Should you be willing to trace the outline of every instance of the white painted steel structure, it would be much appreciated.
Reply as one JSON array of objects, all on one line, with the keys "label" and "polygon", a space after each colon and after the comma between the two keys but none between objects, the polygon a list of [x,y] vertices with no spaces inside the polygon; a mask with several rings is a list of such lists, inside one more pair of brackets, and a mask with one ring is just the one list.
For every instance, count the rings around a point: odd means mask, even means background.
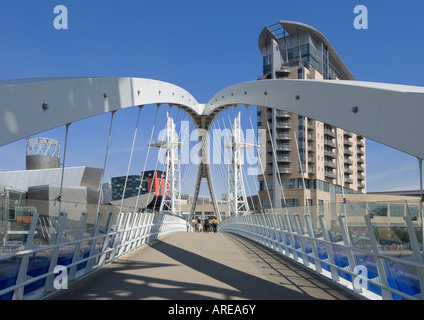
[{"label": "white painted steel structure", "polygon": [[417,141],[423,141],[424,132],[421,128],[424,117],[424,88],[420,87],[390,84],[354,81],[306,80],[290,80],[286,79],[257,81],[241,83],[226,88],[214,95],[207,104],[201,104],[185,90],[175,85],[155,80],[132,78],[70,78],[52,79],[0,80],[0,146],[16,141],[41,132],[100,114],[134,106],[152,104],[167,104],[184,109],[193,117],[200,116],[210,116],[218,113],[225,108],[238,105],[252,105],[263,106],[300,114],[348,130],[422,159],[424,155],[424,150]]},{"label": "white painted steel structure", "polygon": [[230,149],[232,153],[232,159],[228,166],[228,194],[232,196],[228,200],[228,214],[234,216],[246,214],[249,212],[249,206],[245,190],[242,169],[244,162],[242,151],[243,149],[256,147],[256,145],[250,144],[242,141],[241,116],[240,112],[234,120],[231,134],[229,138],[229,142],[225,147]]},{"label": "white painted steel structure", "polygon": [[165,183],[163,189],[163,193],[159,213],[169,213],[174,215],[181,216],[181,172],[180,149],[184,146],[179,140],[179,136],[175,129],[175,124],[172,118],[171,118],[167,112],[166,133],[166,138],[164,142],[154,143],[150,145],[153,146],[165,149],[165,157],[164,161],[166,168]]},{"label": "white painted steel structure", "polygon": [[[241,83],[226,88],[219,92],[206,104],[199,104],[195,98],[183,89],[171,84],[154,80],[130,78],[81,78],[51,79],[0,80],[0,146],[7,144],[50,129],[90,117],[134,106],[167,104],[183,109],[192,117],[198,129],[209,129],[214,118],[223,110],[231,106],[244,105],[254,105],[268,107],[303,115],[355,133],[392,147],[421,159],[424,159],[424,151],[420,142],[424,140],[422,121],[424,117],[424,88],[418,87],[365,82],[316,80],[266,80]],[[233,223],[243,224],[242,232],[253,233],[261,241],[276,247],[284,248],[283,244],[275,241],[274,237],[285,230],[279,225],[255,221],[249,223],[248,219],[270,220],[276,216],[248,216],[238,217],[233,221],[225,221],[221,226],[222,230],[238,232]],[[46,248],[33,248],[30,240],[26,250],[8,257],[22,257],[17,284],[0,292],[0,294],[13,291],[15,298],[23,298],[23,286],[38,279],[29,279],[26,275],[27,262],[31,254]],[[205,159],[199,166],[195,194],[195,205],[201,178],[206,177],[216,213],[218,211],[208,164],[207,139],[203,139],[201,148],[205,151],[201,154]],[[92,237],[104,238],[108,235],[125,237],[135,231],[128,217],[124,227],[100,235],[95,233]],[[314,238],[311,234],[306,235],[298,231],[296,237],[329,245],[328,241]],[[111,253],[119,255],[127,250],[127,246],[112,245]],[[384,274],[380,273],[381,281],[375,284],[381,286],[384,293],[389,290],[384,282]],[[58,243],[49,249],[57,250],[69,242],[62,244],[59,236]],[[51,289],[52,266],[48,274],[47,290]],[[423,263],[411,263],[419,270],[421,280]],[[376,259],[388,258],[374,251]],[[29,236],[36,226],[32,222]],[[349,252],[358,249],[342,247]],[[75,241],[76,246],[85,239]],[[289,232],[288,237],[294,237],[293,232]],[[331,246],[341,246],[332,242]],[[105,255],[103,251],[96,256]]]},{"label": "white painted steel structure", "polygon": [[[364,249],[350,245],[351,236],[347,231],[343,215],[338,215],[338,221],[342,238],[339,242],[331,236],[323,214],[318,215],[318,228],[314,228],[311,215],[305,213],[302,220],[299,214],[282,213],[284,214],[253,214],[235,217],[223,221],[217,229],[221,232],[230,232],[240,235],[263,245],[314,272],[318,275],[330,280],[342,288],[347,289],[362,298],[374,300],[393,300],[395,295],[410,300],[423,299],[424,285],[424,266],[411,216],[405,217],[406,225],[414,254],[413,259],[402,259],[379,252],[374,229],[371,222],[372,216],[364,215],[365,224],[369,235],[370,249]],[[416,295],[411,295],[396,289],[389,285],[389,278],[387,272],[392,272],[388,266],[398,264],[413,270],[410,274],[411,278],[417,276],[421,292]],[[377,273],[376,277],[368,278],[366,274],[360,273],[359,268],[365,268],[364,262],[374,265]],[[338,256],[343,256],[349,262],[345,267],[334,260]],[[370,283],[381,290],[381,295],[367,289]],[[340,272],[350,276],[351,280],[340,276]],[[402,271],[394,277],[401,276]],[[366,258],[359,259],[361,255]]]},{"label": "white painted steel structure", "polygon": [[[103,213],[99,213],[90,234],[86,233],[88,214],[83,212],[78,223],[73,230],[75,237],[71,242],[64,239],[65,233],[71,231],[64,228],[69,219],[67,213],[59,213],[55,239],[55,243],[43,246],[37,246],[32,243],[38,222],[39,215],[36,211],[32,217],[32,221],[29,228],[24,250],[14,253],[0,255],[0,261],[19,260],[19,267],[15,284],[0,290],[0,296],[12,294],[12,300],[33,299],[40,299],[58,290],[54,282],[58,274],[55,270],[60,256],[68,254],[69,263],[65,266],[69,271],[66,279],[69,284],[77,280],[128,253],[142,246],[172,233],[186,230],[185,220],[175,216],[162,214],[122,212],[118,214],[116,221],[114,221],[114,213],[110,213],[103,222]],[[35,277],[28,275],[31,257],[50,257],[47,271]],[[43,286],[25,295],[24,288],[38,281],[43,281]],[[70,246],[74,249],[69,253]]]}]

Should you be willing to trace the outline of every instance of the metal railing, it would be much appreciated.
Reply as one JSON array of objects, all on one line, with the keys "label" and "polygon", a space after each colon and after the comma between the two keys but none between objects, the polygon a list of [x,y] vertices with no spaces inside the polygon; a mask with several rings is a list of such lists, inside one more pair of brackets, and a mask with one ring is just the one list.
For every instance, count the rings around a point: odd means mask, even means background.
[{"label": "metal railing", "polygon": [[[0,252],[0,300],[19,300],[40,299],[66,287],[71,283],[97,270],[136,249],[146,244],[175,232],[186,231],[185,220],[172,215],[143,212],[133,212],[113,207],[107,207],[113,211],[106,215],[100,212],[96,214],[84,212],[77,214],[75,210],[68,213],[64,211],[59,214],[41,214],[36,211],[31,211],[26,215],[25,226],[16,221],[1,221],[8,226],[4,233],[12,237],[21,236],[21,241],[4,238],[0,246],[7,249]],[[66,204],[65,209],[77,208],[79,204]],[[22,245],[12,249],[10,245]]]},{"label": "metal railing", "polygon": [[[414,225],[418,218],[408,214],[410,204],[404,203],[380,204],[386,211],[382,212],[378,204],[360,203],[362,204],[340,204],[329,206],[311,207],[309,213],[297,213],[305,208],[294,208],[274,209],[274,213],[254,214],[229,218],[220,223],[219,231],[238,234],[263,245],[313,271],[320,276],[330,280],[344,289],[367,299],[377,300],[406,299],[410,300],[423,299],[424,277],[424,266],[421,246],[418,241],[420,226]],[[403,210],[403,215],[399,215],[399,210]]]}]

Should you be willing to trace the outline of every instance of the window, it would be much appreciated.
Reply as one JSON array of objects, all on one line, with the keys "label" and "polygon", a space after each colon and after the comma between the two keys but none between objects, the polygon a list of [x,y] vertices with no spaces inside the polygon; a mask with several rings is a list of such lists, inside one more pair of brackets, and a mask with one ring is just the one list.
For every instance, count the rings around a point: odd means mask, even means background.
[{"label": "window", "polygon": [[404,205],[402,204],[390,204],[390,216],[393,217],[403,217],[404,215]]},{"label": "window", "polygon": [[387,216],[387,212],[388,206],[386,203],[378,204],[380,203],[369,203],[368,206],[368,210],[369,214],[373,214],[377,216]]}]

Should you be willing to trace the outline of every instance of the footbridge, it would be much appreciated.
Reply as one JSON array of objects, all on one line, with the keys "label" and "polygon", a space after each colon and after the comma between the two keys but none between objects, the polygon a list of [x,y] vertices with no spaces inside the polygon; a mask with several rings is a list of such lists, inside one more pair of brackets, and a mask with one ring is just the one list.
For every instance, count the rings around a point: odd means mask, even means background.
[{"label": "footbridge", "polygon": [[[107,298],[106,292],[130,298],[172,298],[160,294],[162,286],[172,288],[183,298],[191,299],[197,295],[217,299],[241,298],[268,299],[267,292],[274,293],[276,299],[293,298],[342,299],[350,296],[369,299],[423,299],[424,276],[422,246],[419,241],[422,230],[422,201],[418,216],[404,214],[402,226],[408,245],[395,247],[382,243],[377,227],[385,224],[382,218],[369,213],[367,204],[357,205],[341,203],[323,208],[273,208],[271,212],[235,215],[219,221],[218,233],[193,233],[179,214],[142,212],[135,207],[97,205],[85,206],[65,202],[59,197],[56,201],[32,204],[20,222],[25,224],[25,240],[19,243],[4,243],[0,257],[0,298],[5,299],[38,299],[60,297],[77,297],[79,291],[70,289],[85,283],[80,297]],[[216,216],[219,212],[209,160],[209,143],[206,137],[218,115],[230,108],[260,106],[297,113],[351,131],[416,157],[421,166],[424,153],[420,143],[424,137],[421,125],[424,114],[424,88],[417,87],[365,82],[305,80],[266,80],[237,84],[221,90],[207,103],[201,104],[185,90],[169,83],[146,79],[124,78],[49,78],[0,81],[0,146],[61,126],[66,127],[65,150],[69,127],[73,122],[107,113],[111,115],[111,129],[115,113],[125,108],[138,107],[138,117],[144,107],[167,105],[181,110],[191,118],[199,134],[200,156],[192,205],[188,221],[192,221],[201,181],[206,178]],[[262,250],[279,263],[273,267],[273,279],[260,275],[252,262],[244,259],[259,254],[252,249]],[[115,288],[96,287],[96,279],[110,271],[119,279],[120,269],[125,274],[134,272],[133,276],[120,277]],[[200,273],[211,277],[217,282],[192,284],[186,266],[198,278]],[[234,281],[233,276],[258,284],[259,293]],[[166,280],[162,270],[172,266],[180,270],[172,270],[178,280]],[[154,282],[155,291],[136,292],[127,286],[139,284],[140,290]],[[289,275],[279,271],[284,265],[297,275],[298,281],[292,281]],[[196,245],[207,247],[212,258],[200,254]],[[46,206],[58,208],[55,216],[44,213]],[[104,162],[106,167],[109,146],[107,142]],[[172,260],[160,261],[158,255],[165,255]],[[133,139],[137,138],[138,120]],[[150,270],[158,274],[142,273]]]}]

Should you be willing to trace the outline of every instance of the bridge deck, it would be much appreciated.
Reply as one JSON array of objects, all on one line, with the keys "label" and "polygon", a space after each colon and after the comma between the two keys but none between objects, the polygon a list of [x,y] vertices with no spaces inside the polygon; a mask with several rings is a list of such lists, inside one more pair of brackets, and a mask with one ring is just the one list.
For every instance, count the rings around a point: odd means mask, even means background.
[{"label": "bridge deck", "polygon": [[351,295],[345,294],[308,272],[261,246],[235,235],[223,233],[178,233],[165,238],[150,246],[146,246],[131,253],[100,271],[72,285],[68,288],[49,298],[55,300],[117,300],[121,299],[136,300],[156,299],[189,300],[202,300],[211,299],[226,300],[245,299],[268,300],[300,299],[305,300],[313,299],[340,300],[352,299]]}]

